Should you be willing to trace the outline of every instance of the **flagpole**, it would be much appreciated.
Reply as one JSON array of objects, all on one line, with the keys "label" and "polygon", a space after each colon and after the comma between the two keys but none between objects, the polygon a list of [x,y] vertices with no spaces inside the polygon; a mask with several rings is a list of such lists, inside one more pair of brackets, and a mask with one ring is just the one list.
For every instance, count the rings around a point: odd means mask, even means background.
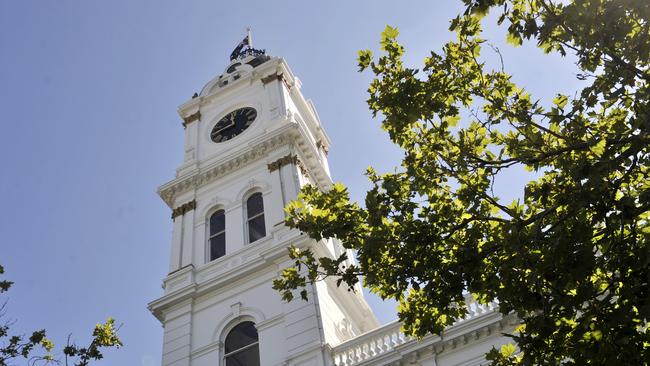
[{"label": "flagpole", "polygon": [[251,27],[247,27],[246,30],[247,30],[248,44],[250,48],[253,48],[253,45],[251,31]]}]

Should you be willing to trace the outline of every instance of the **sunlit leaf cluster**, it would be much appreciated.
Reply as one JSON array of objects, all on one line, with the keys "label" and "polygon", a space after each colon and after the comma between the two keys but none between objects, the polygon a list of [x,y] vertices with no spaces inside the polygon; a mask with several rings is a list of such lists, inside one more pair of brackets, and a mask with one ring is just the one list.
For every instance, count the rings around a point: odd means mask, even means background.
[{"label": "sunlit leaf cluster", "polygon": [[[285,294],[325,276],[339,276],[351,287],[362,273],[364,285],[381,296],[399,301],[399,316],[408,334],[419,336],[439,332],[465,314],[464,293],[469,292],[482,302],[499,300],[501,313],[516,313],[523,323],[511,336],[516,343],[491,352],[488,357],[496,365],[646,365],[650,359],[650,175],[650,88],[650,2],[643,0],[464,0],[467,10],[450,22],[457,39],[444,45],[441,52],[431,52],[418,70],[405,65],[397,29],[387,26],[380,39],[381,54],[376,56],[367,50],[359,51],[359,68],[374,75],[368,90],[368,106],[390,138],[405,153],[400,170],[382,175],[370,168],[367,174],[374,187],[366,193],[365,208],[350,201],[346,188],[338,184],[326,193],[309,186],[304,188],[296,201],[287,206],[287,223],[316,239],[337,238],[358,254],[358,268],[341,268],[341,262],[323,262],[308,251],[294,252],[297,267],[289,269],[274,285]],[[584,87],[573,95],[558,94],[547,104],[515,83],[505,67],[487,68],[484,53],[501,55],[482,38],[481,26],[489,12],[498,13],[498,23],[507,28],[507,39],[514,47],[532,41],[545,52],[572,56],[576,61],[576,74]],[[509,169],[531,172],[527,185],[510,189],[524,192],[522,199],[506,203],[493,193],[496,181]]]}]

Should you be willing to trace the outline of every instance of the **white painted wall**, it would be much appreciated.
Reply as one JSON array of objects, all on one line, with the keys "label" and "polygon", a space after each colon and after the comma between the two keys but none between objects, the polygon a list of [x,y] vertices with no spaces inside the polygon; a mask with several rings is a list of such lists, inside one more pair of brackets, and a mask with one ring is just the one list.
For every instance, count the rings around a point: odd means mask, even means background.
[{"label": "white painted wall", "polygon": [[[357,294],[342,302],[340,290],[322,282],[311,288],[309,302],[298,300],[288,303],[282,301],[278,292],[272,289],[272,280],[277,277],[282,269],[292,265],[286,254],[286,247],[292,244],[313,247],[316,243],[297,231],[286,228],[283,223],[285,204],[296,197],[300,187],[308,182],[318,184],[329,183],[329,170],[324,152],[317,147],[317,142],[329,144],[314,112],[299,92],[299,84],[281,59],[273,59],[266,64],[268,74],[283,73],[285,80],[274,80],[265,85],[251,73],[225,88],[221,88],[213,81],[205,87],[202,96],[181,107],[180,115],[185,116],[200,112],[201,118],[188,124],[185,130],[185,161],[178,170],[176,179],[161,188],[161,195],[174,208],[192,201],[196,202],[195,208],[174,219],[171,249],[170,274],[164,281],[165,294],[149,306],[161,320],[165,329],[162,365],[220,365],[223,357],[223,340],[228,331],[239,322],[247,320],[255,322],[259,332],[262,365],[322,365],[330,363],[325,344],[334,344],[376,326],[376,322],[363,297]],[[209,135],[215,124],[231,110],[252,105],[258,112],[255,122],[239,136],[222,143],[211,142]],[[266,237],[249,244],[245,216],[245,200],[255,191],[263,194]],[[210,262],[208,255],[208,219],[218,209],[224,209],[226,221],[226,255]],[[305,175],[294,163],[270,172],[268,165],[287,155],[296,155],[310,171]],[[329,242],[328,250],[340,252],[339,243]],[[165,196],[166,189],[174,192]]]},{"label": "white painted wall", "polygon": [[[296,230],[291,230],[284,225],[284,205],[297,196],[299,188],[310,182],[325,190],[331,183],[325,150],[330,142],[322,128],[313,104],[300,94],[300,83],[281,58],[274,58],[256,68],[242,67],[238,81],[231,78],[227,87],[218,86],[223,79],[215,78],[203,88],[200,96],[182,105],[178,111],[183,118],[200,113],[200,118],[188,123],[184,132],[184,162],[177,170],[176,178],[158,189],[161,196],[172,209],[193,201],[196,207],[174,219],[170,256],[170,274],[163,280],[164,294],[148,306],[164,327],[163,366],[208,366],[223,365],[223,341],[228,331],[241,321],[253,321],[258,329],[261,365],[333,365],[336,352],[366,352],[355,344],[370,344],[383,334],[359,287],[353,293],[338,287],[331,280],[308,286],[309,301],[295,300],[287,304],[272,287],[272,281],[279,276],[282,269],[294,265],[285,252],[288,245],[312,248],[317,255],[337,256],[344,250],[337,240],[329,240],[318,244]],[[405,342],[403,351],[388,347],[382,355],[367,352],[364,365],[387,364],[405,359],[415,365],[475,365],[481,354],[493,344],[500,344],[502,338],[464,338],[460,347],[444,345],[436,353],[430,343]],[[215,124],[227,113],[240,107],[254,107],[257,111],[256,121],[240,135],[226,142],[213,143],[209,136]],[[263,194],[266,237],[252,243],[247,240],[245,201],[255,191]],[[213,261],[208,258],[208,219],[216,209],[224,209],[226,217],[226,255]],[[293,163],[271,172],[268,166],[284,156],[298,156],[307,173]],[[387,330],[395,333],[395,326]],[[363,357],[355,357],[357,364]]]}]

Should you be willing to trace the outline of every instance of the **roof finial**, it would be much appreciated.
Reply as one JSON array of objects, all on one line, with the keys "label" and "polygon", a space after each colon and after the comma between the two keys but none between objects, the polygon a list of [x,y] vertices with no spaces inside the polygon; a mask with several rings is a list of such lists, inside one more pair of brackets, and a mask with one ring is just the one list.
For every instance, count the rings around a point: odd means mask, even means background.
[{"label": "roof finial", "polygon": [[251,31],[251,27],[249,25],[246,29],[247,32],[248,44],[250,48],[253,48],[252,35]]}]

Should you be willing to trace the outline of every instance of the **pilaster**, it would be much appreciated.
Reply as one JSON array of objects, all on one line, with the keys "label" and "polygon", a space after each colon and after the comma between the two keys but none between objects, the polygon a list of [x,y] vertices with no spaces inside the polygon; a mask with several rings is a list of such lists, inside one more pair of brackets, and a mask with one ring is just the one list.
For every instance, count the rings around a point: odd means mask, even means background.
[{"label": "pilaster", "polygon": [[190,366],[190,357],[192,341],[191,337],[192,329],[192,300],[187,300],[165,313],[163,344],[162,366]]},{"label": "pilaster", "polygon": [[181,249],[183,237],[182,236],[183,220],[183,216],[181,216],[173,219],[172,239],[171,246],[170,261],[169,274],[181,268]]},{"label": "pilaster", "polygon": [[192,257],[193,247],[195,245],[194,236],[194,225],[196,213],[196,210],[192,209],[192,210],[184,214],[182,222],[183,228],[183,233],[181,259],[181,267],[192,264],[193,256]]},{"label": "pilaster", "polygon": [[246,238],[244,236],[244,226],[245,222],[243,210],[243,202],[240,200],[236,200],[225,209],[227,218],[226,223],[226,242],[230,244],[231,248],[231,253],[241,249],[246,242]]}]

